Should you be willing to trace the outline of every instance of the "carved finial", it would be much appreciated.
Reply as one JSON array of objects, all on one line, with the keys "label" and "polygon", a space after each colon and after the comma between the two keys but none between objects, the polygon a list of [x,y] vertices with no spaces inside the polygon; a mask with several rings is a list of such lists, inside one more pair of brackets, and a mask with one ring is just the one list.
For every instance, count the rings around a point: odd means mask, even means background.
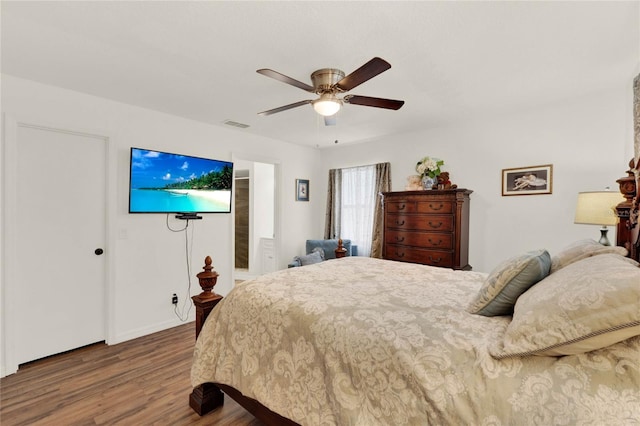
[{"label": "carved finial", "polygon": [[218,295],[212,291],[217,282],[218,273],[213,269],[211,256],[207,256],[205,259],[205,265],[203,268],[204,271],[197,274],[197,278],[199,279],[199,283],[203,291],[198,297],[205,298],[210,298]]},{"label": "carved finial", "polygon": [[347,249],[343,247],[343,242],[341,238],[339,238],[338,241],[338,245],[336,249],[335,250],[335,254],[336,258],[341,258],[346,256]]},{"label": "carved finial", "polygon": [[205,261],[205,265],[203,268],[204,270],[208,272],[212,270],[213,268],[212,264],[212,260],[210,256],[206,256]]}]

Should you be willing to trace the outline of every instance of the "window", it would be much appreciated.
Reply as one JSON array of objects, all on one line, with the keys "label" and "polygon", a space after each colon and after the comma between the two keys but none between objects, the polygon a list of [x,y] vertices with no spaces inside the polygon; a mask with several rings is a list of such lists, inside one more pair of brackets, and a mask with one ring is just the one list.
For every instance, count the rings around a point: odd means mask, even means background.
[{"label": "window", "polygon": [[351,240],[353,245],[358,246],[358,256],[381,257],[382,243],[382,218],[380,192],[390,191],[390,163],[381,163],[375,165],[329,170],[329,176],[327,210],[325,229],[325,238],[342,238]]},{"label": "window", "polygon": [[370,256],[372,239],[374,208],[376,199],[375,184],[375,165],[342,169],[341,206],[341,237],[352,239],[352,244],[358,245],[358,254],[362,256]]}]

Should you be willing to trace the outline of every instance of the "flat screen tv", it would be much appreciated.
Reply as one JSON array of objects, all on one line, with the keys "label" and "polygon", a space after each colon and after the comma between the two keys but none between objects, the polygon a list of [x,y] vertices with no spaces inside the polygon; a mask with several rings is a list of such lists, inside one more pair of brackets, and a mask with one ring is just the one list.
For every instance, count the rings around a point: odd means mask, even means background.
[{"label": "flat screen tv", "polygon": [[175,213],[188,215],[202,213],[230,213],[233,176],[233,163],[224,161],[163,152],[132,147],[130,157],[129,213]]}]

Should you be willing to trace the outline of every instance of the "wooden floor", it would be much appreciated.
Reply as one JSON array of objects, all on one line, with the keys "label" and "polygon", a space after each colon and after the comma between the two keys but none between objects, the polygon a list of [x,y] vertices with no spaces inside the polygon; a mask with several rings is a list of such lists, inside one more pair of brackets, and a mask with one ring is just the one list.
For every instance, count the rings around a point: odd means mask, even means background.
[{"label": "wooden floor", "polygon": [[202,417],[191,411],[188,402],[191,386],[189,376],[194,340],[194,323],[189,323],[168,330],[113,346],[98,344],[41,360],[25,365],[15,374],[0,379],[0,422],[1,426],[28,425],[228,425],[240,426],[245,425],[258,426],[262,424],[227,396],[223,407]]}]

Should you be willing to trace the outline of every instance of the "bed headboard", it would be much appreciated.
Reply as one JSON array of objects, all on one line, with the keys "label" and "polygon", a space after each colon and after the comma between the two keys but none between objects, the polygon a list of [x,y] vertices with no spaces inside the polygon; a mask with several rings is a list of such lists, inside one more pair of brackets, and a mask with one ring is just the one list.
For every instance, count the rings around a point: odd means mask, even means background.
[{"label": "bed headboard", "polygon": [[633,81],[633,113],[634,135],[634,157],[629,163],[629,168],[626,172],[628,175],[617,180],[620,187],[620,191],[626,199],[616,207],[619,222],[617,228],[617,245],[625,247],[629,252],[629,256],[635,260],[640,262],[640,229],[639,218],[640,196],[640,73]]},{"label": "bed headboard", "polygon": [[626,176],[617,180],[620,186],[620,191],[625,198],[625,201],[619,204],[616,209],[619,220],[617,228],[617,245],[625,247],[629,252],[629,256],[635,260],[640,262],[640,229],[639,218],[640,196],[640,74],[633,80],[633,113],[634,135],[634,157],[629,163],[629,168]]},{"label": "bed headboard", "polygon": [[625,198],[616,208],[619,220],[616,237],[617,245],[624,247],[629,251],[629,257],[640,262],[640,242],[639,233],[640,225],[638,224],[639,214],[639,201],[638,190],[640,183],[637,177],[637,171],[640,164],[636,164],[633,158],[629,164],[629,168],[626,176],[617,180],[621,192]]}]

